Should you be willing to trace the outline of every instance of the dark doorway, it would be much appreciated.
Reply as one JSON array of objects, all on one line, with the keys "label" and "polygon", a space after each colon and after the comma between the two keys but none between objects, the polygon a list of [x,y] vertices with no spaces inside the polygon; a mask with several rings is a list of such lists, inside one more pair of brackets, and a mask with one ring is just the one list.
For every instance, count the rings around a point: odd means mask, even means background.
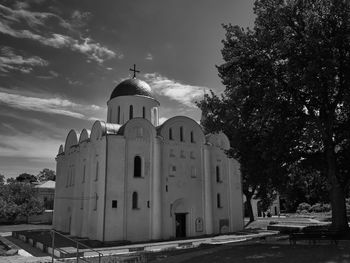
[{"label": "dark doorway", "polygon": [[176,236],[177,238],[186,237],[186,213],[177,213],[175,214],[176,232]]}]

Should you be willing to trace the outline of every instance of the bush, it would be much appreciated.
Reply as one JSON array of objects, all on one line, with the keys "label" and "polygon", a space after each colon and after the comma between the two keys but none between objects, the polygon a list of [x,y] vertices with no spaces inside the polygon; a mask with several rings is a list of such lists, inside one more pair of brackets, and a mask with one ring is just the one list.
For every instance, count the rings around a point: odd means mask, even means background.
[{"label": "bush", "polygon": [[324,212],[329,212],[331,209],[329,204],[328,204],[317,203],[313,205],[310,209],[311,212],[319,213]]},{"label": "bush", "polygon": [[297,212],[299,213],[303,213],[307,212],[306,213],[310,211],[311,207],[311,205],[307,203],[303,202],[304,203],[300,203],[297,208]]}]

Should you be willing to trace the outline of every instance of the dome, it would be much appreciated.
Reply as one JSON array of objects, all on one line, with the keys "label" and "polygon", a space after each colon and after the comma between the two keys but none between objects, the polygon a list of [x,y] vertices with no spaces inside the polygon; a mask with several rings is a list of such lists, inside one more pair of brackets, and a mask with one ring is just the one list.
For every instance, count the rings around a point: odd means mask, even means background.
[{"label": "dome", "polygon": [[145,82],[141,80],[134,78],[132,79],[128,79],[123,81],[116,86],[111,95],[110,99],[121,96],[130,96],[137,95],[149,97],[155,99],[151,89],[149,85]]}]

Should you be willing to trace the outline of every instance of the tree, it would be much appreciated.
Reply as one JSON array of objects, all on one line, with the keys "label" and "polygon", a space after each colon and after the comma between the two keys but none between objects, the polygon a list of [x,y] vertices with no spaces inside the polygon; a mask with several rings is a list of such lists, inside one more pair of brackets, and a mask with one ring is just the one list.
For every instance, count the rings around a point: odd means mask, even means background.
[{"label": "tree", "polygon": [[5,182],[5,176],[1,174],[0,175],[0,185],[3,185]]},{"label": "tree", "polygon": [[41,214],[44,210],[43,202],[38,198],[36,189],[29,183],[16,182],[5,184],[0,186],[0,217],[7,219],[9,222],[13,222],[19,215],[25,216],[27,218],[27,222],[30,215]]},{"label": "tree", "polygon": [[30,183],[37,182],[37,178],[34,175],[26,173],[24,173],[20,174],[17,178],[16,176],[16,181],[19,182],[25,182]]},{"label": "tree", "polygon": [[[324,0],[307,1],[303,0],[261,0],[255,2],[255,10],[256,17],[254,30],[244,30],[236,26],[225,25],[226,35],[222,52],[224,63],[218,67],[219,74],[226,88],[222,101],[227,102],[234,110],[226,108],[222,114],[232,114],[242,122],[241,126],[251,128],[258,127],[258,131],[262,130],[262,137],[258,134],[259,142],[268,147],[267,153],[274,153],[270,149],[276,147],[277,153],[270,159],[273,163],[271,172],[279,168],[287,171],[292,167],[306,161],[328,181],[332,211],[332,227],[338,230],[348,231],[345,204],[345,194],[349,184],[350,118],[350,50],[350,2],[343,0],[328,1]],[[267,138],[271,140],[272,146],[266,145]]]},{"label": "tree", "polygon": [[41,170],[37,176],[39,182],[42,182],[50,180],[55,181],[56,178],[55,171],[51,170],[47,168],[44,168],[42,171]]}]

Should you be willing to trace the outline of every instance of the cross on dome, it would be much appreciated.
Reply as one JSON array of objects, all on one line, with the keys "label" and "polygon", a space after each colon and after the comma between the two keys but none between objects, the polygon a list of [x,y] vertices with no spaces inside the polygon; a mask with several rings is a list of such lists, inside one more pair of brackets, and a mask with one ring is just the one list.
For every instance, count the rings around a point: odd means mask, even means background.
[{"label": "cross on dome", "polygon": [[133,68],[134,69],[130,69],[128,70],[133,71],[133,78],[136,78],[136,73],[140,73],[140,71],[138,70],[136,70],[136,66],[134,63]]}]

